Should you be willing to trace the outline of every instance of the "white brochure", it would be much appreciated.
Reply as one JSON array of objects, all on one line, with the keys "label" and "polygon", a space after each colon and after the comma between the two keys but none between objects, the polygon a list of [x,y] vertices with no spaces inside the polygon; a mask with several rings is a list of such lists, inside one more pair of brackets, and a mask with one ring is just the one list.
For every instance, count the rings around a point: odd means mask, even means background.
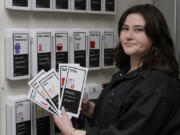
[{"label": "white brochure", "polygon": [[31,88],[29,92],[27,97],[33,102],[40,106],[49,112],[56,115],[60,115],[56,112],[55,112],[51,105],[41,96],[43,95],[40,95],[37,91],[32,88]]},{"label": "white brochure", "polygon": [[[61,97],[62,92],[66,78],[69,65],[70,66],[75,66],[79,67],[79,64],[59,64],[59,73],[60,83],[59,98],[59,105],[60,105]],[[60,106],[59,107],[58,105],[58,109],[60,109]]]},{"label": "white brochure", "polygon": [[28,84],[41,95],[42,95],[43,98],[52,106],[53,110],[55,110],[58,114],[58,111],[56,107],[53,103],[51,99],[44,90],[39,83],[39,81],[43,78],[41,77],[45,76],[46,72],[43,70],[41,70]]},{"label": "white brochure", "polygon": [[85,84],[86,80],[87,74],[88,69],[83,67],[77,67],[69,66],[67,73],[66,81],[65,82],[61,97],[60,105],[59,105],[61,110],[63,106],[68,114],[69,115],[74,117],[78,117],[80,113],[80,108],[82,100],[84,89]]},{"label": "white brochure", "polygon": [[60,87],[59,84],[59,78],[57,72],[53,69],[52,69],[48,71],[45,76],[40,77],[39,82],[40,86],[42,87],[44,91],[51,100],[53,104],[53,106],[55,106],[57,110],[58,106],[58,95]]}]

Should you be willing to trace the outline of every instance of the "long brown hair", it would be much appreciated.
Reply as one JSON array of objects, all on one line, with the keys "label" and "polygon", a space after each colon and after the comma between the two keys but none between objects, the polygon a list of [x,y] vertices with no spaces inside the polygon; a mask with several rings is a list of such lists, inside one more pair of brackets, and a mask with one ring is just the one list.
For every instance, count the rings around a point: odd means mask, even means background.
[{"label": "long brown hair", "polygon": [[[178,64],[175,58],[174,53],[173,42],[165,19],[160,10],[153,6],[153,5],[146,4],[144,5],[137,5],[130,8],[125,11],[122,15],[119,21],[118,30],[119,37],[123,25],[128,15],[133,13],[137,13],[143,16],[145,20],[146,24],[145,25],[145,30],[146,34],[152,41],[152,46],[147,55],[142,58],[141,61],[143,63],[142,67],[148,69],[154,69],[162,71],[172,76],[178,77],[178,72],[179,74],[178,68]],[[117,68],[131,67],[130,66],[130,57],[124,53],[124,51],[120,42],[119,43],[115,50],[115,61]]]}]

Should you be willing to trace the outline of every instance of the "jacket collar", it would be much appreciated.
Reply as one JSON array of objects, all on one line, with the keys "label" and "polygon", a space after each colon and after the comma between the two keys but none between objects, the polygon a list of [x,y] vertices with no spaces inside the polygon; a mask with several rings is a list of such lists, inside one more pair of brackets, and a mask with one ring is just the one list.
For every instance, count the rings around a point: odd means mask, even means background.
[{"label": "jacket collar", "polygon": [[125,68],[120,70],[118,74],[120,75],[121,73],[123,76],[123,78],[130,78],[128,79],[133,78],[138,75],[139,75],[145,79],[146,79],[151,71],[150,69],[145,69],[141,67],[142,68],[139,68],[128,73],[127,73],[129,69]]}]

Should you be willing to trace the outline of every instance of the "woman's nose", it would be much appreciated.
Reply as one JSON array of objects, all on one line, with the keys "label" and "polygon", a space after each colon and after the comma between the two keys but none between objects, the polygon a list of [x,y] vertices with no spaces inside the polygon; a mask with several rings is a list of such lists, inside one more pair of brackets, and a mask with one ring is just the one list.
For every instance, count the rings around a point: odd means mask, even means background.
[{"label": "woman's nose", "polygon": [[133,31],[129,30],[130,31],[127,31],[126,37],[131,39],[132,37],[133,39]]}]

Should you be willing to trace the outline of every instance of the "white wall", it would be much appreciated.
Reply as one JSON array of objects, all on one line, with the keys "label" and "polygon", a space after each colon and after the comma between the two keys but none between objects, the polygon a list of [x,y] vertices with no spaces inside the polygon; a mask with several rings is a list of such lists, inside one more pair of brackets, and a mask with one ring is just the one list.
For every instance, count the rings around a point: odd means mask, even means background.
[{"label": "white wall", "polygon": [[[26,11],[28,12],[20,11],[8,10],[4,8],[4,1],[0,0],[0,133],[1,135],[5,135],[6,133],[5,105],[6,104],[5,100],[7,95],[13,95],[23,93],[27,93],[29,89],[27,82],[30,80],[10,81],[5,78],[4,44],[4,40],[5,30],[7,28],[64,28],[73,28],[77,27],[86,28],[112,28],[117,29],[117,26],[119,18],[123,11],[127,9],[129,7],[136,4],[144,3],[148,3],[152,4],[154,0],[117,0],[117,14],[113,16],[113,15],[78,14],[66,13],[44,12],[36,12]],[[87,82],[99,82],[97,83],[107,82],[110,80],[112,73],[116,70],[109,69],[107,70],[89,71],[88,76]]]}]

